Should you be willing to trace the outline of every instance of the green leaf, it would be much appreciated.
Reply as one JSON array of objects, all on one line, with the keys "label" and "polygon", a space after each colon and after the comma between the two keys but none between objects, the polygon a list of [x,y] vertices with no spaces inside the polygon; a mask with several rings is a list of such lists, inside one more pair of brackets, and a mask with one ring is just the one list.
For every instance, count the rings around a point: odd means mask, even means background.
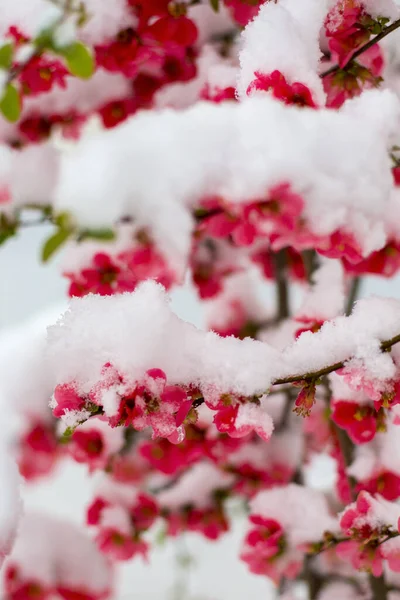
[{"label": "green leaf", "polygon": [[17,223],[11,218],[7,217],[4,213],[0,213],[0,245],[10,238],[16,234],[17,230]]},{"label": "green leaf", "polygon": [[212,9],[216,12],[218,12],[219,8],[219,0],[210,0],[210,2]]},{"label": "green leaf", "polygon": [[21,102],[19,94],[16,88],[11,84],[7,84],[4,92],[2,97],[0,101],[0,110],[3,115],[8,121],[12,122],[16,122],[20,116],[21,110]]},{"label": "green leaf", "polygon": [[82,42],[75,42],[72,44],[59,50],[59,53],[65,57],[68,68],[71,74],[83,79],[87,79],[91,77],[94,71],[94,59],[89,49]]},{"label": "green leaf", "polygon": [[70,213],[66,212],[60,212],[62,213],[58,213],[55,217],[54,222],[60,230],[61,229],[71,229],[72,227],[72,221]]},{"label": "green leaf", "polygon": [[0,47],[0,68],[4,69],[8,69],[11,65],[12,61],[13,50],[13,46],[12,43],[8,43]]},{"label": "green leaf", "polygon": [[79,240],[82,241],[86,239],[91,239],[103,241],[111,241],[115,239],[115,233],[110,229],[105,228],[103,229],[93,229],[83,230],[79,235]]},{"label": "green leaf", "polygon": [[61,247],[67,240],[72,234],[72,230],[64,229],[59,229],[55,234],[48,238],[42,249],[42,261],[46,262],[52,257],[55,252],[61,248]]},{"label": "green leaf", "polygon": [[37,49],[43,49],[48,48],[46,49],[54,50],[53,30],[52,28],[48,28],[41,31],[38,35],[33,41],[34,44]]}]

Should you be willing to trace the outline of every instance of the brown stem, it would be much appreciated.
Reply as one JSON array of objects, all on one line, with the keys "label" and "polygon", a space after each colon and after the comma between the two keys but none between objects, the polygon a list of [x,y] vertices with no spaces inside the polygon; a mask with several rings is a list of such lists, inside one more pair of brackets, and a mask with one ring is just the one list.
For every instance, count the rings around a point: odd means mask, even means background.
[{"label": "brown stem", "polygon": [[358,277],[356,277],[352,280],[350,290],[348,295],[346,309],[346,315],[348,316],[352,313],[353,306],[359,294],[361,286],[361,279]]},{"label": "brown stem", "polygon": [[314,571],[312,567],[312,558],[306,555],[304,563],[304,578],[308,586],[308,590],[309,600],[316,600],[320,591],[323,586],[324,582],[324,578]]},{"label": "brown stem", "polygon": [[[342,429],[332,422],[333,430],[337,440],[340,452],[343,458],[343,461],[346,467],[346,477],[350,491],[352,500],[355,500],[354,479],[348,475],[347,468],[352,464],[354,456],[354,445],[346,431]],[[332,396],[332,391],[328,377],[324,377],[323,382],[326,394],[325,395],[325,402],[329,408]]]},{"label": "brown stem", "polygon": [[286,271],[287,262],[286,257],[286,250],[282,249],[273,255],[275,270],[275,276],[277,296],[277,321],[283,320],[289,317],[290,313],[289,302],[289,291],[287,282]]},{"label": "brown stem", "polygon": [[383,574],[379,577],[375,577],[371,574],[369,577],[369,582],[373,596],[372,595],[372,600],[387,600],[388,596],[388,589],[386,584],[384,575]]},{"label": "brown stem", "polygon": [[[388,35],[395,30],[400,27],[400,18],[388,26],[383,29],[380,34],[377,35],[371,39],[365,44],[358,49],[352,56],[348,64],[354,60],[374,45],[380,41]],[[335,65],[320,74],[320,77],[323,78],[340,70],[339,65]]]},{"label": "brown stem", "polygon": [[315,250],[304,250],[302,253],[302,258],[306,272],[307,276],[308,283],[312,285],[312,276],[318,265],[317,254]]}]

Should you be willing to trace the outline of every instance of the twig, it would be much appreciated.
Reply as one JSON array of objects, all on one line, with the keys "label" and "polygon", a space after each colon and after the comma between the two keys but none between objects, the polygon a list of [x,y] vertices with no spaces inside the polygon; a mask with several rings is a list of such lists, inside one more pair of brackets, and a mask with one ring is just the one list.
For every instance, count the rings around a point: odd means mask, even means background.
[{"label": "twig", "polygon": [[379,577],[375,577],[371,574],[369,577],[369,582],[373,596],[373,600],[387,600],[388,596],[388,589],[386,584],[384,575],[383,574]]},{"label": "twig", "polygon": [[[377,35],[371,39],[357,50],[355,51],[350,60],[347,64],[351,63],[354,60],[388,35],[395,30],[400,27],[400,18],[383,29],[380,34]],[[320,77],[323,78],[340,70],[342,68],[338,66],[340,65],[335,65],[320,74]],[[347,67],[343,67],[344,69]]]},{"label": "twig", "polygon": [[348,316],[352,313],[353,306],[359,294],[361,286],[361,279],[358,277],[354,277],[356,278],[353,278],[347,300],[346,309],[346,315]]},{"label": "twig", "polygon": [[[299,374],[277,379],[273,381],[273,385],[292,383],[295,383],[301,381],[306,381],[308,382],[317,380],[328,374],[338,370],[344,367],[346,361],[352,357],[348,357],[348,359],[335,363],[329,366],[323,368],[319,370],[310,372],[303,374]],[[381,351],[385,351],[389,349],[394,345],[400,342],[400,334],[399,334],[388,340],[382,342],[380,346]]]},{"label": "twig", "polygon": [[289,317],[290,313],[289,302],[289,292],[286,274],[287,259],[286,258],[286,250],[282,249],[273,255],[275,275],[277,299],[277,321],[283,320]]}]

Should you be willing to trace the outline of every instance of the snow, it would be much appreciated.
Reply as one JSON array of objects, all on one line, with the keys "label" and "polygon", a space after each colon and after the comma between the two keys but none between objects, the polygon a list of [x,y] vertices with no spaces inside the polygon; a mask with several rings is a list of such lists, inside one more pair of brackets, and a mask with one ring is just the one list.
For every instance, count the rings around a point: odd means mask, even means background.
[{"label": "snow", "polygon": [[49,515],[28,512],[21,521],[19,534],[11,555],[8,560],[10,564],[16,564],[22,577],[27,580],[33,580],[49,586],[71,587],[76,590],[89,590],[94,594],[105,594],[112,586],[112,573],[108,560],[97,550],[93,541],[74,524]]},{"label": "snow", "polygon": [[303,197],[305,204],[304,215],[311,230],[318,235],[327,235],[341,227],[354,234],[364,254],[380,248],[385,244],[385,216],[393,183],[387,150],[399,119],[399,104],[394,94],[374,90],[363,94],[361,98],[346,103],[340,111],[300,109],[286,106],[266,96],[248,99],[241,103],[210,104],[200,102],[188,109],[177,112],[170,110],[140,112],[113,130],[100,132],[79,142],[73,153],[67,151],[62,158],[60,175],[55,194],[56,209],[70,211],[82,226],[95,227],[110,226],[124,216],[133,216],[139,226],[148,227],[160,249],[172,260],[176,269],[183,268],[190,248],[193,220],[190,210],[206,196],[217,195],[229,201],[242,203],[265,197],[270,187],[289,181],[294,190]]},{"label": "snow", "polygon": [[362,0],[362,4],[363,4],[366,10],[372,17],[376,18],[380,16],[386,17],[392,20],[395,20],[399,18],[400,13],[397,0]]},{"label": "snow", "polygon": [[322,260],[321,266],[313,273],[313,285],[309,286],[302,304],[297,315],[298,320],[311,321],[321,321],[331,319],[343,313],[345,298],[344,274],[341,262],[336,260]]},{"label": "snow", "polygon": [[319,35],[327,9],[327,0],[279,0],[279,3],[267,2],[261,7],[256,18],[248,24],[242,35],[242,48],[240,55],[241,70],[238,82],[239,97],[244,98],[248,87],[255,78],[254,73],[259,72],[267,75],[276,70],[281,71],[290,83],[301,82],[309,87],[317,103],[323,105],[325,97],[322,84],[317,72],[318,64],[321,54],[319,46]]},{"label": "snow", "polygon": [[324,324],[317,333],[305,332],[293,343],[280,352],[268,344],[250,339],[222,338],[212,332],[204,332],[181,320],[172,312],[163,288],[153,282],[145,282],[133,293],[110,297],[90,296],[80,299],[72,299],[69,309],[58,323],[48,329],[48,342],[44,365],[53,384],[75,382],[80,390],[87,393],[99,379],[102,366],[109,362],[131,382],[141,380],[149,368],[160,368],[165,372],[170,383],[188,384],[193,383],[199,385],[205,394],[232,392],[249,396],[266,392],[274,381],[281,378],[308,373],[351,358],[382,387],[393,377],[396,368],[389,354],[380,352],[380,342],[398,334],[400,330],[400,304],[397,300],[372,298],[359,301],[350,317],[341,316]]},{"label": "snow", "polygon": [[0,346],[0,398],[7,403],[10,419],[34,419],[47,420],[51,415],[48,405],[53,390],[43,363],[43,358],[46,346],[46,328],[49,322],[56,320],[60,313],[60,309],[53,309],[41,317],[37,317],[7,332],[2,333],[2,342]]},{"label": "snow", "polygon": [[180,383],[201,382],[204,387],[211,386],[240,393],[248,394],[257,388],[261,393],[269,379],[265,377],[265,369],[277,359],[278,353],[271,347],[249,339],[242,341],[232,338],[221,338],[213,332],[203,332],[177,318],[168,305],[167,296],[162,287],[152,282],[145,282],[134,293],[110,297],[89,296],[71,301],[71,308],[58,324],[48,329],[47,368],[55,384],[74,380],[85,388],[94,384],[98,380],[101,368],[106,362],[110,362],[131,379],[142,378],[145,371],[151,368],[161,368],[166,374],[170,383]]},{"label": "snow", "polygon": [[1,489],[0,512],[0,568],[3,563],[5,557],[10,551],[15,538],[18,524],[22,510],[22,506],[19,486],[20,482],[16,464],[11,449],[11,441],[8,428],[8,420],[6,411],[2,410],[2,431],[0,441],[0,475]]},{"label": "snow", "polygon": [[211,90],[214,91],[228,87],[235,87],[239,67],[234,65],[232,60],[222,59],[211,44],[205,44],[202,48],[196,63],[197,67],[197,75],[192,80],[183,83],[177,82],[164,86],[156,93],[154,102],[157,108],[161,108],[172,107],[178,109],[183,109],[195,103],[199,98],[202,90],[208,84]]},{"label": "snow", "polygon": [[223,472],[215,466],[209,463],[201,463],[196,465],[182,475],[174,486],[162,492],[157,495],[157,500],[160,505],[171,510],[175,510],[185,505],[192,504],[201,509],[209,508],[213,503],[213,494],[216,489],[223,489],[228,487],[232,484],[234,477]]},{"label": "snow", "polygon": [[[2,0],[0,23],[0,37],[4,37],[9,27],[14,25],[21,29],[27,36],[35,36],[38,32],[52,24],[60,14],[60,8],[48,0],[32,0],[28,3],[24,0]],[[118,31],[128,26],[129,16],[125,0],[114,0],[110,3],[102,0],[85,0],[84,5],[90,18],[80,31],[83,40],[88,43],[100,43],[115,36]]]}]

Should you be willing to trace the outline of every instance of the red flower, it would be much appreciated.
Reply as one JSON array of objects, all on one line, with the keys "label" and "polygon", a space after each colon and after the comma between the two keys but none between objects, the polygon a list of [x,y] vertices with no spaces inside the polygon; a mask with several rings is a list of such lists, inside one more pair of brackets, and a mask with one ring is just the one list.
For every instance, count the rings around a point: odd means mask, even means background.
[{"label": "red flower", "polygon": [[124,99],[120,100],[115,100],[108,103],[99,109],[99,113],[102,119],[103,123],[106,128],[110,128],[114,127],[126,119],[129,115],[133,113],[134,109],[134,102],[130,99]]},{"label": "red flower", "polygon": [[60,454],[55,434],[53,428],[47,424],[41,423],[35,423],[19,441],[18,454],[18,464],[21,475],[26,479],[31,480],[51,472]]},{"label": "red flower", "polygon": [[65,78],[69,74],[67,70],[59,60],[50,60],[42,56],[37,57],[35,56],[26,64],[19,75],[19,79],[22,85],[22,90],[25,95],[37,95],[41,93],[50,91],[55,84],[65,89],[66,86]]},{"label": "red flower", "polygon": [[362,406],[357,403],[337,400],[333,404],[333,411],[331,417],[334,422],[341,428],[346,430],[349,436],[354,443],[359,444],[370,442],[375,437],[377,430],[377,423],[375,410],[370,406]]},{"label": "red flower", "polygon": [[254,73],[255,78],[248,87],[247,94],[249,95],[254,91],[271,91],[272,95],[286,104],[295,104],[301,106],[307,106],[311,108],[316,108],[311,92],[307,86],[299,82],[295,82],[292,84],[287,83],[285,76],[280,71],[276,70],[268,75],[257,71]]},{"label": "red flower", "polygon": [[357,492],[362,491],[366,491],[373,495],[377,493],[390,501],[397,500],[400,496],[400,477],[394,473],[389,471],[383,471],[368,480],[359,483],[356,488]]},{"label": "red flower", "polygon": [[115,529],[109,528],[105,528],[100,531],[96,537],[96,541],[100,550],[111,557],[116,560],[128,560],[137,555],[147,558],[147,555],[149,547],[148,543],[140,539],[136,540],[131,537],[124,534]]}]

